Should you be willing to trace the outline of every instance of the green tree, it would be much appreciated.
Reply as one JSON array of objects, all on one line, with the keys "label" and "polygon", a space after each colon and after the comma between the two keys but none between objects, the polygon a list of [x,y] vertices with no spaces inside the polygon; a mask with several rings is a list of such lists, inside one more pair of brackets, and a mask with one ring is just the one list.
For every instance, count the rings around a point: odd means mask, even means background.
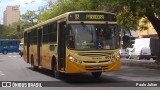
[{"label": "green tree", "polygon": [[21,32],[17,32],[15,28],[14,29],[12,24],[12,26],[8,26],[0,25],[0,33],[1,31],[0,35],[0,39],[18,39],[19,37],[19,33]]},{"label": "green tree", "polygon": [[2,25],[0,25],[0,33],[1,31],[0,35],[0,39],[3,39],[8,38],[7,35],[8,31],[9,33],[10,28],[6,26]]},{"label": "green tree", "polygon": [[50,5],[49,8],[50,9],[43,8],[39,11],[43,11],[42,12],[40,16],[40,20],[41,22],[49,19],[64,13],[66,12],[75,11],[84,11],[91,10],[89,11],[98,10],[105,10],[106,8],[105,9],[105,4],[107,4],[107,1],[105,0],[57,0],[57,2],[51,4],[47,4]]},{"label": "green tree", "polygon": [[26,28],[33,25],[37,24],[39,20],[39,15],[35,12],[37,11],[33,11],[27,10],[27,12],[21,15],[21,26],[23,26],[23,28]]},{"label": "green tree", "polygon": [[[139,17],[139,19],[143,17],[145,17],[149,20],[156,31],[158,35],[159,39],[160,37],[160,9],[159,4],[160,6],[160,0],[109,0],[111,4],[112,2],[114,9],[120,8],[121,10],[124,6],[127,13],[128,11],[132,16],[137,17]],[[156,63],[160,63],[160,54],[156,56],[158,56],[158,57],[156,61]]]}]

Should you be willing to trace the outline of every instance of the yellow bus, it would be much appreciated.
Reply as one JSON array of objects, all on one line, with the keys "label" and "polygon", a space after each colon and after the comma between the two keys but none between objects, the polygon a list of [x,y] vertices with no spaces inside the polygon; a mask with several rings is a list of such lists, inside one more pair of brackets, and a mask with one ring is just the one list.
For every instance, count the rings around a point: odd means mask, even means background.
[{"label": "yellow bus", "polygon": [[116,71],[120,70],[120,61],[119,48],[120,44],[119,37],[119,32],[118,27],[116,21],[116,16],[112,13],[100,11],[75,11],[73,12],[68,12],[43,22],[28,28],[24,30],[24,60],[28,63],[30,63],[33,69],[38,68],[43,68],[52,70],[55,77],[56,78],[60,78],[63,73],[69,74],[74,73],[80,73],[91,72],[93,77],[98,78],[101,76],[102,72],[111,71]]}]

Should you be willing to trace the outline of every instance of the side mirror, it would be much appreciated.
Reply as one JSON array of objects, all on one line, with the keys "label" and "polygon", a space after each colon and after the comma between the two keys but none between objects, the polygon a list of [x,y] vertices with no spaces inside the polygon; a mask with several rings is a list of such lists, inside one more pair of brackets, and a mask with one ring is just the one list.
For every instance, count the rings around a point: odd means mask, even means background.
[{"label": "side mirror", "polygon": [[74,37],[72,36],[68,36],[67,34],[67,46],[70,48],[75,48],[74,39]]},{"label": "side mirror", "polygon": [[129,43],[130,41],[130,37],[128,36],[123,36],[122,40],[123,40],[124,43]]}]

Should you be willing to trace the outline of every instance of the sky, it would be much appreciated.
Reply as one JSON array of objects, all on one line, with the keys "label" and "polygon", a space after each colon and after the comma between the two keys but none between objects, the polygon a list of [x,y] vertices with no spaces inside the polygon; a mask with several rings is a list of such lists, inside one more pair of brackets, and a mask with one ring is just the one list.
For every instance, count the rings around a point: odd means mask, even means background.
[{"label": "sky", "polygon": [[47,5],[47,3],[48,1],[52,1],[53,2],[57,0],[1,0],[0,1],[0,21],[1,25],[3,22],[3,12],[5,11],[6,7],[7,6],[20,5],[20,10],[21,14],[23,14],[28,10],[32,10],[37,11],[38,9],[38,7]]}]

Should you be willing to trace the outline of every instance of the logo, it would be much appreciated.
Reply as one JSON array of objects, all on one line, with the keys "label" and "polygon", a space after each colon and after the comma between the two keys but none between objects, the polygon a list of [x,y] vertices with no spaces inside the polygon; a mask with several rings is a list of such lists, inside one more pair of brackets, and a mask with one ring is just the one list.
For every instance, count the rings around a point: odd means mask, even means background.
[{"label": "logo", "polygon": [[107,60],[110,60],[114,57],[112,55],[108,55],[105,57]]},{"label": "logo", "polygon": [[2,87],[11,87],[11,82],[2,82]]}]

